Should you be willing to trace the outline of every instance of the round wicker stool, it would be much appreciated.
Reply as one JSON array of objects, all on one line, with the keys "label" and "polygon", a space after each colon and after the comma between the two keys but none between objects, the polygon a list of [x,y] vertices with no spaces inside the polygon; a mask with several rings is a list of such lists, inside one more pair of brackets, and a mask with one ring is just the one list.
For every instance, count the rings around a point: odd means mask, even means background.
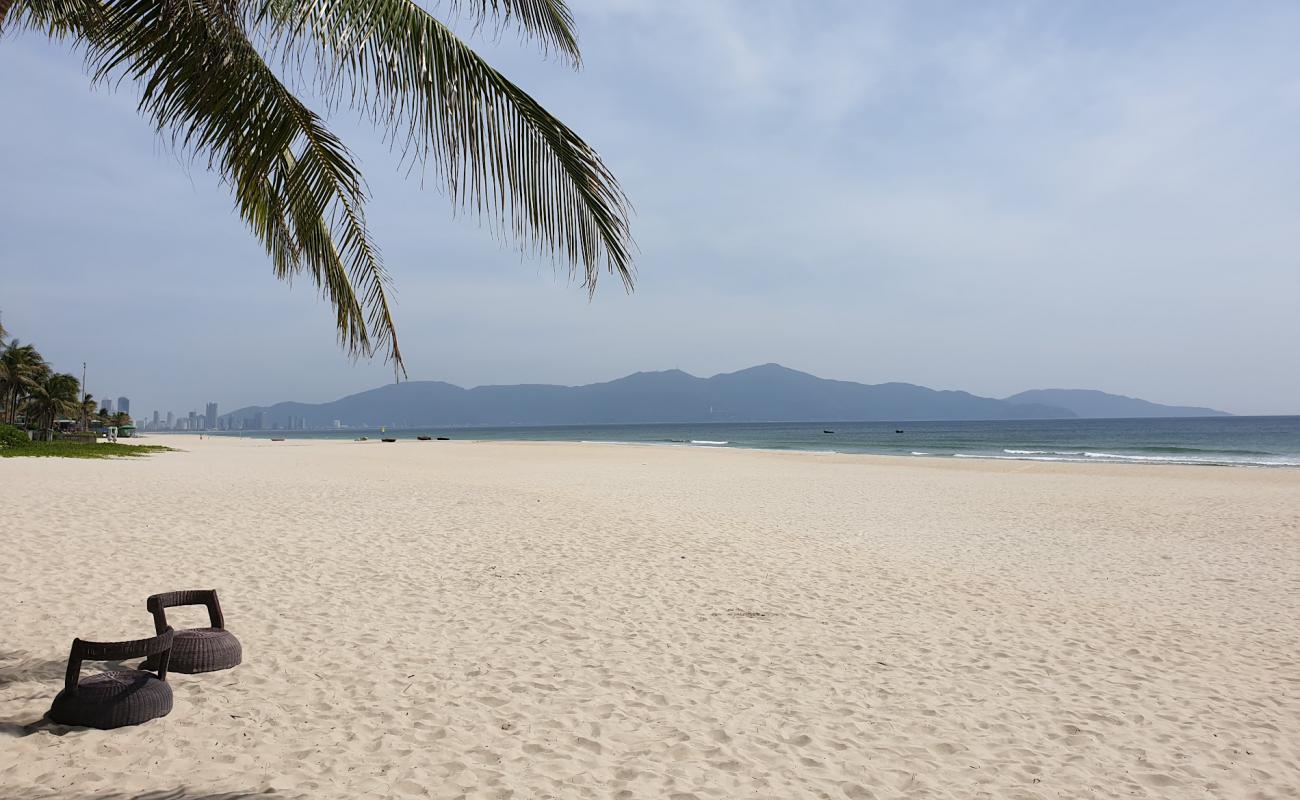
[{"label": "round wicker stool", "polygon": [[[165,609],[173,607],[191,605],[205,605],[209,613],[210,627],[176,630],[174,636],[169,665],[171,671],[188,674],[217,671],[232,668],[242,662],[242,647],[238,639],[224,627],[224,619],[215,590],[186,590],[153,595],[147,599],[146,608],[154,617],[156,629],[160,631],[168,628]],[[154,666],[155,660],[151,659],[144,664],[146,668]]]},{"label": "round wicker stool", "polygon": [[[172,641],[171,629],[150,639],[127,642],[96,642],[74,639],[63,690],[57,694],[48,713],[50,719],[60,724],[109,729],[138,724],[166,715],[173,709],[172,691],[166,680],[168,654]],[[146,656],[158,663],[158,674],[140,670],[116,670],[79,678],[82,660],[115,661]]]},{"label": "round wicker stool", "polygon": [[[226,629],[204,628],[179,630],[175,632],[169,666],[169,671],[187,674],[201,673],[229,669],[242,662],[242,646],[236,637]],[[148,668],[154,666],[152,658],[142,666]]]}]

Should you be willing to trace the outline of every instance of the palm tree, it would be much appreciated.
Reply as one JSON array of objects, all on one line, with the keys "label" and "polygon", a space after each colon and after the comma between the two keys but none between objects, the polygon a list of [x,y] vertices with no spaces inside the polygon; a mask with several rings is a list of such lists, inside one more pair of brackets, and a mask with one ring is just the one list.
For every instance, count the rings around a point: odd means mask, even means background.
[{"label": "palm tree", "polygon": [[49,366],[32,345],[23,345],[16,339],[10,341],[0,352],[0,402],[3,406],[4,412],[3,419],[10,424],[16,422],[19,410],[25,397],[44,381],[50,374]]},{"label": "palm tree", "polygon": [[82,399],[80,409],[80,417],[81,423],[80,428],[83,430],[88,430],[90,421],[95,415],[97,404],[92,393],[85,393]]},{"label": "palm tree", "polygon": [[48,374],[40,383],[31,389],[24,406],[28,422],[37,429],[48,432],[54,428],[57,419],[76,412],[80,408],[77,399],[80,386],[78,380],[72,375],[60,373]]},{"label": "palm tree", "polygon": [[[627,198],[593,148],[525,92],[496,71],[440,21],[409,0],[0,0],[0,34],[8,27],[38,31],[81,48],[97,84],[129,77],[141,86],[140,111],[177,146],[204,160],[230,184],[238,211],[265,248],[281,280],[306,274],[335,308],[339,341],[353,356],[381,352],[403,369],[388,297],[389,280],[366,224],[364,179],[346,147],[287,85],[315,85],[327,110],[346,104],[380,126],[408,166],[431,164],[455,203],[487,216],[493,229],[566,264],[571,278],[582,272],[584,286],[592,293],[602,264],[632,287]],[[476,25],[495,19],[514,24],[576,67],[580,61],[571,15],[564,0],[447,0],[450,13],[466,12]]]}]

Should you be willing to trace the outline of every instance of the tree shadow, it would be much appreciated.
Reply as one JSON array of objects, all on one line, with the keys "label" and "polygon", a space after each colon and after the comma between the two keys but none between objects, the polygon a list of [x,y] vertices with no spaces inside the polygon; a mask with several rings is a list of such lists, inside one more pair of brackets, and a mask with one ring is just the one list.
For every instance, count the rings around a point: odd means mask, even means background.
[{"label": "tree shadow", "polygon": [[[9,701],[45,699],[49,703],[62,688],[66,675],[67,663],[66,659],[55,660],[30,657],[25,651],[0,651],[0,689],[22,683],[42,684],[40,691],[20,697],[11,697]],[[81,726],[69,726],[56,723],[43,715],[33,721],[29,714],[20,718],[0,717],[0,736],[21,737],[44,731],[60,737],[74,731],[89,730]],[[139,665],[131,665],[118,661],[102,662],[102,669],[83,670],[83,674],[104,671],[138,669]]]},{"label": "tree shadow", "polygon": [[244,791],[211,793],[191,790],[183,786],[175,789],[163,790],[152,790],[141,793],[104,792],[90,793],[46,792],[42,790],[32,790],[28,793],[11,796],[14,800],[90,800],[289,800],[290,796],[277,793],[271,790],[252,792]]},{"label": "tree shadow", "polygon": [[0,653],[0,688],[16,683],[57,681],[64,677],[67,665],[66,658],[62,660],[54,660],[28,657],[25,651],[5,651]]}]

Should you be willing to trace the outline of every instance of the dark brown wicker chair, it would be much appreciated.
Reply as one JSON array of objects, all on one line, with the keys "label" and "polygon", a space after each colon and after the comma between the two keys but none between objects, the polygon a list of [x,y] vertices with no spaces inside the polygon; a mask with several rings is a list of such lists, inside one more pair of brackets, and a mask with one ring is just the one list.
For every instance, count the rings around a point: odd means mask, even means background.
[{"label": "dark brown wicker chair", "polygon": [[[230,669],[242,662],[242,646],[236,637],[225,629],[224,619],[215,590],[188,590],[157,594],[149,597],[146,604],[147,610],[153,615],[156,629],[160,632],[169,628],[165,608],[192,605],[205,605],[209,611],[210,627],[176,630],[170,657],[170,671],[188,674]],[[153,666],[152,660],[145,666]]]},{"label": "dark brown wicker chair", "polygon": [[[74,639],[69,657],[64,688],[55,698],[48,714],[49,718],[60,724],[109,729],[138,724],[166,715],[172,710],[173,698],[171,689],[166,680],[170,650],[173,642],[173,631],[167,627],[157,636],[147,639],[122,642],[97,642]],[[153,656],[158,663],[157,674],[141,670],[114,670],[80,679],[82,661],[116,661]]]}]

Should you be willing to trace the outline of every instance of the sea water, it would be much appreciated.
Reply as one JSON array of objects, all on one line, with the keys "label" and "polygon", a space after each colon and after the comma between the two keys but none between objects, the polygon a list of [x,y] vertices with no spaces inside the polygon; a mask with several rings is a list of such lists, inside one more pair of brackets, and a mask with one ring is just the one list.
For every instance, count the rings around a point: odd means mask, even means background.
[{"label": "sea water", "polygon": [[[1265,417],[1159,418],[1088,420],[896,422],[664,423],[660,424],[515,427],[388,429],[384,436],[413,440],[417,435],[442,436],[458,439],[595,442],[691,447],[733,448],[897,455],[911,457],[974,458],[1037,461],[1300,467],[1300,416]],[[378,437],[378,428],[317,431],[261,431],[223,434],[251,437],[328,438]]]}]

